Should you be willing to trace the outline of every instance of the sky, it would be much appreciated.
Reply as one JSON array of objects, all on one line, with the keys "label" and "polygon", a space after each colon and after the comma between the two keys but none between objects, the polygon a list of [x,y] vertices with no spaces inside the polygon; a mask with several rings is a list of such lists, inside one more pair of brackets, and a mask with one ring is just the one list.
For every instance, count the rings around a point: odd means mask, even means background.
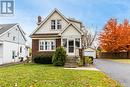
[{"label": "sky", "polygon": [[[93,27],[92,31],[101,31],[104,26],[109,19],[111,18],[115,18],[120,22],[126,19],[130,20],[130,0],[15,0],[15,12],[14,16],[10,17],[0,17],[0,24],[9,23],[18,23],[26,33],[27,35],[28,36],[31,34],[36,27],[37,19],[38,16],[42,16],[44,18],[55,8],[59,9],[64,16],[68,17],[72,17],[83,22],[84,25],[88,27]],[[28,40],[30,40],[29,37],[28,38]]]}]

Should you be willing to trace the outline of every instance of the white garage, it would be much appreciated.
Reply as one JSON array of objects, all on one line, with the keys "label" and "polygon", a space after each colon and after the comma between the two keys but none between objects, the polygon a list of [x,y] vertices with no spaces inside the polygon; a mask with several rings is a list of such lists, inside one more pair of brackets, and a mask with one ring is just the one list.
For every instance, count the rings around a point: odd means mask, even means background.
[{"label": "white garage", "polygon": [[84,56],[93,56],[91,57],[96,58],[96,50],[95,49],[88,47],[90,48],[86,48],[84,51]]}]

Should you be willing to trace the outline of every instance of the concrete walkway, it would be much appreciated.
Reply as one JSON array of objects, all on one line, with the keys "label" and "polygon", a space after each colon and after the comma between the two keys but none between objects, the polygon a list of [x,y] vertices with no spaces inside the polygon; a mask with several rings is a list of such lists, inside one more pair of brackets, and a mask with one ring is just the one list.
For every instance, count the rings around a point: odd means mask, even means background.
[{"label": "concrete walkway", "polygon": [[126,87],[130,87],[130,64],[127,64],[115,62],[108,60],[99,59],[95,59],[94,61],[94,65],[97,66],[95,67],[99,69],[108,75],[112,78],[118,81]]},{"label": "concrete walkway", "polygon": [[78,67],[76,68],[63,68],[66,69],[79,70],[89,70],[100,71],[99,69],[92,67],[88,68],[90,67]]}]

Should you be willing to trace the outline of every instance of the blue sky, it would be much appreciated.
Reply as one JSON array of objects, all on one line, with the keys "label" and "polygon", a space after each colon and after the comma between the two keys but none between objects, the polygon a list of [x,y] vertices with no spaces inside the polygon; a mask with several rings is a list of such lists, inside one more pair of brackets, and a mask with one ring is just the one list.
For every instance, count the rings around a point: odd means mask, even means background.
[{"label": "blue sky", "polygon": [[66,17],[73,17],[83,22],[86,26],[90,27],[94,26],[95,28],[96,26],[98,27],[98,31],[101,31],[102,28],[107,21],[111,18],[117,18],[119,22],[124,20],[126,17],[129,21],[130,19],[130,0],[15,0],[15,15],[12,17],[0,17],[0,23],[19,23],[23,29],[27,34],[28,35],[36,28],[37,16],[41,15],[44,18],[55,8],[59,9]]}]

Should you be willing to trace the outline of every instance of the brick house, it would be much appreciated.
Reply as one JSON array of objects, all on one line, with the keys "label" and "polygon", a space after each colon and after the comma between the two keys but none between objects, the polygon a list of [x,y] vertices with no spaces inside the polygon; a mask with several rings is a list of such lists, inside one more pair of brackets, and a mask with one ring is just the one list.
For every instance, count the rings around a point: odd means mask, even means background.
[{"label": "brick house", "polygon": [[80,55],[80,50],[78,49],[82,49],[82,35],[83,37],[82,28],[82,24],[81,22],[76,20],[72,18],[66,18],[58,9],[54,9],[43,21],[40,15],[38,18],[38,25],[36,29],[34,30],[30,36],[32,39],[32,56],[34,56],[38,54],[39,53],[41,53],[48,56],[52,54],[55,50],[57,47],[62,46],[64,47],[68,56],[75,57],[79,57]]}]

